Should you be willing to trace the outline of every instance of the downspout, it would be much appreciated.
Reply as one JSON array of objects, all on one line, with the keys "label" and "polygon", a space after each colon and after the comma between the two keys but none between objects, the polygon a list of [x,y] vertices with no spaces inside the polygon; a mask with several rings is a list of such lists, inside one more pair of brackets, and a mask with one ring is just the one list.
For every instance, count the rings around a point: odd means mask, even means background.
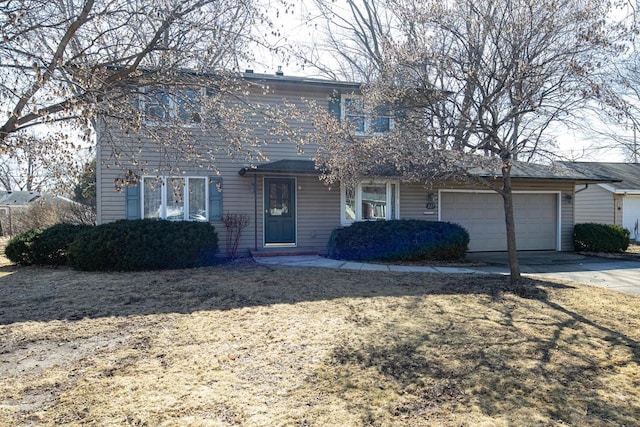
[{"label": "downspout", "polygon": [[254,251],[257,252],[258,250],[257,239],[258,241],[258,228],[257,221],[258,217],[257,196],[257,174],[254,173]]},{"label": "downspout", "polygon": [[586,190],[589,188],[589,183],[587,183],[584,188],[580,189],[581,190],[574,191],[574,194],[576,194]]}]

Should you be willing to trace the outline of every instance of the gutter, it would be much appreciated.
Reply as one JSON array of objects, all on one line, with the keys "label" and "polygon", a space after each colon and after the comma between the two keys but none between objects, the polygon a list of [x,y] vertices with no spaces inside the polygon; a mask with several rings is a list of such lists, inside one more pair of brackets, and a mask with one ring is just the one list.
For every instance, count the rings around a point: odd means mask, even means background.
[{"label": "gutter", "polygon": [[640,189],[618,189],[610,185],[606,184],[599,184],[601,187],[615,194],[622,195],[640,195]]}]

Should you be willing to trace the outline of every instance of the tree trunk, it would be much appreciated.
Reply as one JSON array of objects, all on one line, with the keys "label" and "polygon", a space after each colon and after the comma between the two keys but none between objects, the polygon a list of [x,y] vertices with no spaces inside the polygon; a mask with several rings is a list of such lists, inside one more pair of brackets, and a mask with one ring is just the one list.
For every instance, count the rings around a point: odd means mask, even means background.
[{"label": "tree trunk", "polygon": [[514,213],[513,202],[513,197],[511,177],[511,162],[506,162],[502,168],[503,187],[501,193],[503,198],[508,252],[510,272],[510,281],[512,290],[516,291],[520,289],[520,269],[517,251]]}]

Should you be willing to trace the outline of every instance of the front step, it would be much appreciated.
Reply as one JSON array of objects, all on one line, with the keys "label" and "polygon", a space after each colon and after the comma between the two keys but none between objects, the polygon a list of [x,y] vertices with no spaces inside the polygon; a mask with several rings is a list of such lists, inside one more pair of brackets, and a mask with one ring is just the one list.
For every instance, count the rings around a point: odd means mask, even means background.
[{"label": "front step", "polygon": [[321,254],[317,251],[303,250],[277,248],[272,249],[274,250],[264,249],[256,251],[250,251],[251,257],[264,257],[287,256],[297,256],[310,255],[317,256]]}]

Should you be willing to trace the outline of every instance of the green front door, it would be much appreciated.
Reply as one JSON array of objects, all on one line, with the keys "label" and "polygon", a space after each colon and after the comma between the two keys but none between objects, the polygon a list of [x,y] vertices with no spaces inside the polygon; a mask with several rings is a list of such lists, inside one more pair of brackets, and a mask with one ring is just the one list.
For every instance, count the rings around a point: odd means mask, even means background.
[{"label": "green front door", "polygon": [[296,242],[295,181],[293,178],[265,178],[264,183],[265,229],[265,245],[289,245],[294,246]]}]

